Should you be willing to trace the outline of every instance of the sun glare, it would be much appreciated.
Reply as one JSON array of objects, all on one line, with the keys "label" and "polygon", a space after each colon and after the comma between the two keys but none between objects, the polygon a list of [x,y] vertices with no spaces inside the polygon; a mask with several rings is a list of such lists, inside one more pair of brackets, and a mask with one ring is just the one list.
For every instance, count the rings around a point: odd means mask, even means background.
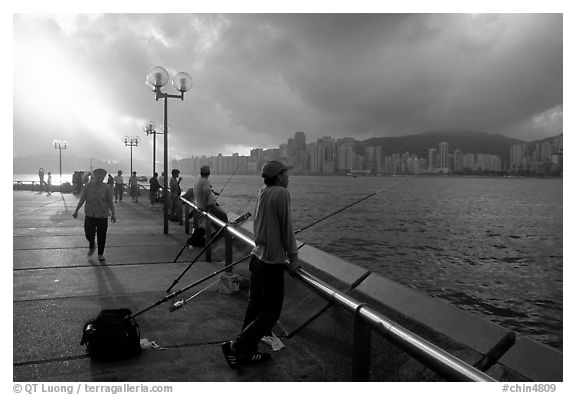
[{"label": "sun glare", "polygon": [[[100,99],[100,87],[91,85],[89,81],[89,71],[75,69],[73,57],[51,42],[28,39],[24,41],[14,42],[14,101],[15,107],[26,107],[28,112],[25,116],[27,127],[36,129],[40,133],[52,133],[55,127],[70,125],[81,125],[83,130],[93,130],[105,134],[113,123],[114,114],[105,105],[107,101]],[[17,106],[19,101],[26,102],[26,105]],[[69,140],[73,136],[66,136]]]}]

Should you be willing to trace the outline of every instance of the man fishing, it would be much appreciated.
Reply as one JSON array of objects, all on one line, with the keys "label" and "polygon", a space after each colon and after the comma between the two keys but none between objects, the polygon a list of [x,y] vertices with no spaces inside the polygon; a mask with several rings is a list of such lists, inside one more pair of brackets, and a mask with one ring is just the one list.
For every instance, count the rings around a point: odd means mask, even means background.
[{"label": "man fishing", "polygon": [[224,210],[221,209],[216,202],[218,194],[214,192],[208,179],[210,175],[210,167],[206,165],[201,167],[200,172],[200,177],[194,187],[193,192],[198,208],[212,214],[223,222],[228,223],[228,217]]},{"label": "man fishing", "polygon": [[[255,247],[252,251],[249,265],[250,275],[249,300],[241,331],[237,338],[222,344],[222,351],[230,368],[236,368],[243,364],[251,364],[269,361],[271,357],[269,353],[262,353],[257,350],[258,343],[262,337],[270,333],[280,316],[284,297],[284,267],[292,274],[299,268],[297,245],[292,225],[290,195],[287,188],[289,180],[288,171],[291,167],[277,161],[270,161],[263,166],[262,173],[265,186],[260,190],[256,204],[254,226]],[[289,264],[285,264],[288,257]]]}]

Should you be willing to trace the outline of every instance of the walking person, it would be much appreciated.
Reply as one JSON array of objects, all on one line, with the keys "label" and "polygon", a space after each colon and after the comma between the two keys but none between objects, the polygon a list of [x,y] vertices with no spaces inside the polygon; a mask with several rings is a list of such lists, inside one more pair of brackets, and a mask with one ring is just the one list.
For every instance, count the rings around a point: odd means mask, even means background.
[{"label": "walking person", "polygon": [[289,179],[287,171],[291,168],[278,161],[270,161],[261,169],[265,185],[259,192],[256,204],[254,226],[255,247],[252,251],[249,265],[250,275],[249,300],[240,334],[235,339],[223,343],[221,347],[226,360],[232,369],[244,364],[260,363],[268,361],[272,358],[269,353],[262,353],[257,350],[257,346],[262,337],[270,333],[280,316],[284,297],[284,268],[292,274],[299,268],[297,246],[292,224],[290,196],[287,188]]},{"label": "walking person", "polygon": [[114,178],[115,187],[114,192],[114,199],[116,203],[121,202],[122,200],[124,184],[123,181],[122,172],[120,169],[117,174]]},{"label": "walking person", "polygon": [[73,214],[73,218],[77,218],[79,209],[86,203],[85,210],[85,220],[84,224],[85,236],[89,243],[89,247],[88,256],[92,256],[95,249],[95,237],[97,237],[98,256],[98,260],[105,261],[104,253],[108,223],[108,216],[110,212],[112,224],[116,222],[114,206],[112,199],[112,192],[108,186],[103,181],[107,173],[106,170],[99,168],[94,171],[92,180],[83,187],[78,205]]},{"label": "walking person", "polygon": [[214,192],[211,184],[208,179],[211,172],[209,166],[206,165],[201,167],[200,172],[200,177],[194,187],[194,196],[199,209],[208,212],[212,214],[224,222],[228,223],[228,217],[224,210],[221,209],[216,202],[218,193]]},{"label": "walking person", "polygon": [[107,183],[111,190],[112,192],[114,189],[114,179],[111,174],[108,174]]},{"label": "walking person", "polygon": [[137,203],[138,201],[138,183],[137,172],[133,171],[132,175],[129,179],[129,182],[130,194],[132,198],[132,201]]},{"label": "walking person", "polygon": [[52,173],[50,172],[48,172],[47,183],[47,193],[50,194],[52,193]]},{"label": "walking person", "polygon": [[39,178],[40,188],[40,192],[42,192],[43,188],[44,183],[45,185],[44,176],[44,170],[43,168],[39,168],[38,174]]},{"label": "walking person", "polygon": [[169,184],[170,192],[171,212],[170,216],[172,221],[177,222],[181,225],[183,224],[182,211],[182,203],[180,199],[181,191],[180,183],[183,178],[179,177],[180,171],[177,169],[172,169],[172,177]]}]

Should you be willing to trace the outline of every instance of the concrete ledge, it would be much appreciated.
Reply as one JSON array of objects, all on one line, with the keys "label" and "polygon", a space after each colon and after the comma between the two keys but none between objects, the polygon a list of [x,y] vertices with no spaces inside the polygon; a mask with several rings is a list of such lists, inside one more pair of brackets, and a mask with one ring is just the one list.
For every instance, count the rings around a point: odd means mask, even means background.
[{"label": "concrete ledge", "polygon": [[[377,274],[371,274],[354,290],[381,303],[406,317],[419,323],[455,341],[483,354],[489,351],[504,335],[510,331],[481,317],[471,314],[448,303],[434,298],[411,289]],[[516,344],[499,360],[501,364],[523,376],[535,381],[562,381],[562,354],[548,347],[524,338],[517,338]]]},{"label": "concrete ledge", "polygon": [[299,249],[299,257],[301,261],[310,266],[349,286],[351,286],[362,278],[370,273],[370,271],[350,263],[316,248],[308,245],[305,245]]}]

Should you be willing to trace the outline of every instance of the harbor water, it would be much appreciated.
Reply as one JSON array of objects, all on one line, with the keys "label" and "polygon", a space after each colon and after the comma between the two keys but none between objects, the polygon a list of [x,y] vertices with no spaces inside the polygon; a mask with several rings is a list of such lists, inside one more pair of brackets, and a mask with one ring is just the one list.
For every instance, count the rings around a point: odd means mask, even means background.
[{"label": "harbor water", "polygon": [[[346,177],[290,176],[290,186],[295,230],[301,228],[373,193],[377,194],[299,233],[297,239],[424,293],[448,301],[462,309],[481,316],[534,340],[562,351],[563,271],[563,236],[562,179],[432,177]],[[229,211],[254,211],[255,196],[263,181],[258,176],[233,176],[218,201]],[[213,189],[219,192],[231,176],[211,176]],[[183,187],[191,186],[195,178],[184,176]]]},{"label": "harbor water", "polygon": [[[373,193],[377,194],[299,233],[297,239],[426,294],[449,302],[462,309],[484,317],[519,334],[563,351],[563,196],[563,183],[562,179],[446,177],[418,176],[398,177],[290,176],[290,188],[295,231]],[[224,191],[218,201],[226,211],[254,212],[255,197],[263,182],[259,176],[227,175],[212,175],[210,179],[215,191]],[[197,175],[183,175],[182,186],[184,191],[195,183]],[[14,180],[24,180],[24,175],[14,175]]]}]

